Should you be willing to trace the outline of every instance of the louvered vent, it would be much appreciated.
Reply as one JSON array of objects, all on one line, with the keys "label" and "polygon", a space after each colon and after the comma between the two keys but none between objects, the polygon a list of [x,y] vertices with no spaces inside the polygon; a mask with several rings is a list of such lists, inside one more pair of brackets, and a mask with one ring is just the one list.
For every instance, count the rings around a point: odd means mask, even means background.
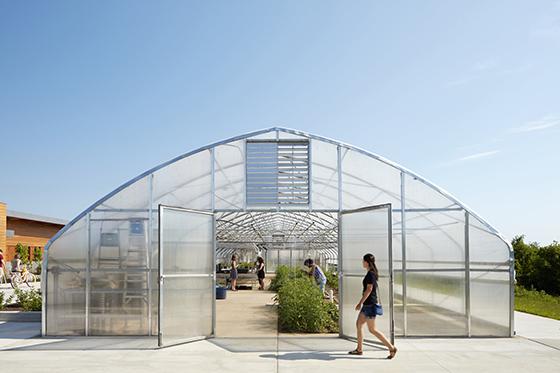
[{"label": "louvered vent", "polygon": [[252,141],[247,143],[246,165],[247,169],[246,181],[247,199],[247,205],[252,206],[301,205],[308,205],[309,201],[309,143],[305,141],[286,141],[272,142]]}]

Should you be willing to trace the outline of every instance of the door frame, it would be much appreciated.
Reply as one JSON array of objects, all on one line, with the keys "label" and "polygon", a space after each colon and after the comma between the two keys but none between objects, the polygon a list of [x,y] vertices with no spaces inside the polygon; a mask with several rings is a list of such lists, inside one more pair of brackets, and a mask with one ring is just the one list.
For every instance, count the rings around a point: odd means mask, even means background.
[{"label": "door frame", "polygon": [[[216,321],[216,258],[216,218],[214,212],[206,210],[199,210],[159,204],[158,209],[158,297],[158,347],[161,348],[173,346],[180,344],[192,342],[215,337]],[[212,319],[211,332],[209,336],[187,338],[179,342],[163,345],[162,322],[162,317],[165,313],[163,302],[163,282],[166,277],[202,277],[199,275],[166,275],[162,273],[163,265],[163,256],[164,252],[162,249],[163,222],[162,213],[164,209],[190,213],[208,215],[212,216],[212,271],[210,275],[212,279]]]},{"label": "door frame", "polygon": [[344,288],[342,284],[344,275],[343,270],[343,262],[342,231],[342,215],[384,209],[388,209],[388,256],[389,278],[389,287],[388,291],[389,295],[389,309],[385,310],[385,314],[389,311],[389,321],[390,341],[394,344],[395,335],[394,320],[394,276],[393,259],[392,236],[392,204],[390,203],[366,206],[355,209],[339,210],[338,215],[338,277],[340,293],[339,294],[339,337],[347,339],[354,339],[350,337],[342,334]]}]

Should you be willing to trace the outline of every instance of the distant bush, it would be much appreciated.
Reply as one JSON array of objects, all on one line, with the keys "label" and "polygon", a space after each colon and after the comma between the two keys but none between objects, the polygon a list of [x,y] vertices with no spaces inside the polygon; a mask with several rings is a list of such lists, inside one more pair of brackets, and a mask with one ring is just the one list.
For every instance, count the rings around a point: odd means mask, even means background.
[{"label": "distant bush", "polygon": [[546,246],[541,246],[536,243],[526,243],[523,236],[518,236],[513,239],[512,244],[515,256],[515,267],[517,284],[527,289],[532,289],[541,290],[553,295],[560,295],[560,243],[556,242]]},{"label": "distant bush", "polygon": [[7,298],[5,297],[5,293],[1,291],[0,292],[0,311],[4,310],[8,304],[10,304],[13,298],[13,295]]},{"label": "distant bush", "polygon": [[285,265],[279,265],[276,270],[276,277],[272,278],[271,283],[268,290],[275,291],[279,291],[282,286],[284,285],[287,280],[292,279],[301,278],[305,278],[309,277],[306,272],[298,268],[289,267]]},{"label": "distant bush", "polygon": [[311,278],[305,277],[297,278],[287,279],[282,285],[278,291],[277,299],[278,307],[279,326],[281,331],[286,332],[319,333],[331,333],[338,332],[338,309],[336,305],[325,301],[320,290],[313,282]]},{"label": "distant bush", "polygon": [[42,307],[42,301],[41,292],[37,290],[33,289],[25,291],[20,289],[15,289],[15,294],[18,300],[19,305],[20,304],[24,311],[41,311]]},{"label": "distant bush", "polygon": [[339,286],[338,276],[336,272],[328,271],[326,271],[324,272],[327,280],[327,285],[333,289],[338,290]]}]

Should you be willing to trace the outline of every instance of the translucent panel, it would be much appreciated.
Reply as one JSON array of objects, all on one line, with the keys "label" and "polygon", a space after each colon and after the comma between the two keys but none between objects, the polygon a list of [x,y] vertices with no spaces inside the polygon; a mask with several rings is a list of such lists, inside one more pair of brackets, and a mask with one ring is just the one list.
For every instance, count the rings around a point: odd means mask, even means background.
[{"label": "translucent panel", "polygon": [[245,144],[242,140],[219,146],[214,149],[215,165],[215,207],[225,209],[238,208],[242,208],[244,203],[245,189]]},{"label": "translucent panel", "polygon": [[510,336],[509,322],[510,312],[510,283],[509,272],[471,272],[471,285],[470,289],[471,303],[471,334],[474,336]]},{"label": "translucent panel", "polygon": [[451,335],[466,335],[467,331],[465,303],[465,272],[445,272],[439,271],[434,273],[418,272],[407,272],[407,305],[408,335],[436,335],[440,336]]},{"label": "translucent panel", "polygon": [[61,266],[51,267],[49,263],[47,281],[47,305],[46,309],[47,317],[47,329],[46,331],[48,335],[85,335],[85,271],[71,271]]},{"label": "translucent panel", "polygon": [[343,209],[349,209],[360,208],[366,206],[391,203],[395,209],[400,208],[400,170],[388,165],[369,156],[343,147],[342,154],[342,167]]},{"label": "translucent panel", "polygon": [[305,140],[309,138],[307,136],[294,134],[281,131],[280,130],[278,135],[281,140],[285,139],[294,140]]},{"label": "translucent panel", "polygon": [[89,328],[90,335],[148,335],[148,291],[136,292],[129,289],[125,291],[110,291],[92,290],[90,302],[90,321]]},{"label": "translucent panel", "polygon": [[213,273],[213,215],[196,213],[185,213],[184,211],[171,209],[164,209],[161,216],[162,232],[163,241],[160,245],[166,249],[163,255],[163,272],[169,274],[192,273],[190,274]]},{"label": "translucent panel", "polygon": [[346,336],[355,337],[356,333],[355,320],[359,313],[353,309],[362,296],[362,280],[366,272],[363,266],[363,254],[370,253],[375,255],[380,278],[378,292],[386,313],[381,317],[377,317],[376,326],[389,337],[392,306],[389,302],[389,295],[390,291],[389,284],[389,252],[390,248],[389,223],[389,208],[380,208],[340,214],[342,265],[342,272],[343,278],[341,291],[343,295],[343,300],[341,318],[342,329],[341,333]]},{"label": "translucent panel", "polygon": [[159,255],[162,262],[160,270],[163,282],[160,288],[160,306],[159,310],[160,324],[160,346],[182,342],[194,338],[212,335],[213,325],[214,277],[213,258],[214,254],[213,215],[173,208],[161,207],[160,212],[161,238]]},{"label": "translucent panel", "polygon": [[276,270],[278,266],[278,250],[270,250],[270,249],[266,251],[266,271],[270,273],[274,273]]},{"label": "translucent panel", "polygon": [[62,269],[84,269],[86,266],[87,240],[87,233],[85,221],[85,218],[82,218],[56,240],[47,250],[48,262],[48,268],[53,270]]},{"label": "translucent panel", "polygon": [[337,146],[332,144],[317,140],[311,140],[311,194],[312,204],[314,209],[338,209],[338,191]]},{"label": "translucent panel", "polygon": [[381,275],[387,274],[388,264],[388,254],[389,240],[388,233],[389,229],[388,224],[388,211],[385,207],[380,209],[370,210],[341,214],[341,239],[342,249],[342,270],[344,274],[362,274],[366,271],[363,266],[363,256],[367,253],[372,253],[376,258],[376,263]]},{"label": "translucent panel", "polygon": [[464,212],[460,211],[448,211],[446,212],[406,212],[406,226],[407,268],[412,269],[425,269],[429,268],[450,269],[465,269],[464,235],[465,227],[464,216]]},{"label": "translucent panel", "polygon": [[405,186],[406,208],[425,208],[427,207],[432,208],[457,207],[455,203],[432,187],[426,184],[420,180],[410,175],[406,174],[405,177]]},{"label": "translucent panel", "polygon": [[500,237],[493,233],[489,232],[488,228],[486,227],[475,218],[470,215],[469,224],[469,235],[471,268],[501,268],[505,269],[509,268],[510,251],[508,246]]},{"label": "translucent panel", "polygon": [[83,335],[85,331],[85,276],[87,241],[87,232],[84,219],[82,219],[56,240],[47,251],[47,284],[46,289],[47,335]]},{"label": "translucent panel", "polygon": [[211,186],[211,158],[210,151],[205,150],[175,162],[155,172],[153,183],[154,207],[160,204],[195,209],[211,209],[212,205]]},{"label": "translucent panel", "polygon": [[161,322],[161,330],[163,338],[163,344],[168,345],[194,338],[204,337],[212,334],[213,282],[210,277],[200,278],[171,277],[165,279],[162,289],[163,307]]},{"label": "translucent panel", "polygon": [[142,208],[149,205],[149,189],[150,177],[146,176],[123,189],[95,208],[131,209],[138,208]]}]

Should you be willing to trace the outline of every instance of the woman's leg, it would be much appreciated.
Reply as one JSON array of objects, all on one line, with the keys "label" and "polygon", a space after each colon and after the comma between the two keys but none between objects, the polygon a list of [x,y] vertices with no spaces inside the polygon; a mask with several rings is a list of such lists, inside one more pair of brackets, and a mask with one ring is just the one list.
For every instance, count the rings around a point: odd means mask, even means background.
[{"label": "woman's leg", "polygon": [[376,327],[375,322],[375,318],[371,318],[373,319],[367,319],[367,323],[368,329],[372,335],[373,334],[376,337],[391,351],[393,351],[394,347],[381,331],[377,330]]},{"label": "woman's leg", "polygon": [[363,351],[363,326],[366,322],[366,320],[365,315],[361,312],[360,312],[356,321],[357,335],[357,351]]},{"label": "woman's leg", "polygon": [[234,292],[236,289],[236,284],[237,280],[236,279],[232,279],[231,282],[231,288]]}]

